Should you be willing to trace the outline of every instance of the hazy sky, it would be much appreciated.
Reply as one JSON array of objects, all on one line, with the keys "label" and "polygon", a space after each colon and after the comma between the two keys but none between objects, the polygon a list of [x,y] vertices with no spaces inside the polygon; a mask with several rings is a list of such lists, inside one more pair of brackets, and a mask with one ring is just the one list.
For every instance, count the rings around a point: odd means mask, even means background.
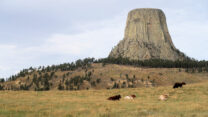
[{"label": "hazy sky", "polygon": [[31,66],[35,67],[45,65],[49,65],[75,61],[77,59],[88,57],[94,57],[96,58],[107,57],[111,49],[123,38],[125,25],[128,12],[133,9],[138,8],[158,8],[163,10],[166,16],[168,26],[174,45],[187,55],[198,60],[208,60],[208,0],[0,0],[0,77],[7,77],[18,72],[20,70]]}]

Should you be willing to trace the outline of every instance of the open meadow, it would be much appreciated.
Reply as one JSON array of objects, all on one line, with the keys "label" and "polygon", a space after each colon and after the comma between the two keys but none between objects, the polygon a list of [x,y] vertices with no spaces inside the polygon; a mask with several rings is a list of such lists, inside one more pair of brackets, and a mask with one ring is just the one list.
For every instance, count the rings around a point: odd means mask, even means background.
[{"label": "open meadow", "polygon": [[[93,90],[71,91],[41,91],[37,92],[33,91],[0,91],[0,117],[60,117],[143,117],[141,116],[150,117],[208,117],[208,82],[203,82],[205,83],[190,84],[184,86],[183,88],[173,89],[172,86],[149,88],[128,88],[124,89],[102,90]],[[135,94],[137,97],[133,100],[124,100],[123,98],[119,101],[110,101],[106,99],[109,97],[117,94],[121,94],[122,98],[127,95]],[[167,101],[162,101],[158,100],[158,96],[162,94],[169,94],[169,97]]]}]

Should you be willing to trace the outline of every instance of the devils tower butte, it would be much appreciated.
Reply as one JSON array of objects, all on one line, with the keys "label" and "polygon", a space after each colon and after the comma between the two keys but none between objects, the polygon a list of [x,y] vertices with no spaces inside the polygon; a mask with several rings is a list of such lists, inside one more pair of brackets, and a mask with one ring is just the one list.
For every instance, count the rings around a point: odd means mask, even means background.
[{"label": "devils tower butte", "polygon": [[176,49],[169,34],[166,21],[165,15],[162,10],[158,9],[143,8],[141,9],[136,9],[129,12],[126,24],[124,39],[120,41],[118,45],[114,48],[112,50],[109,55],[109,57],[113,57],[116,58],[120,56],[124,58],[128,58],[132,60],[137,60],[156,59],[160,59],[173,60],[173,61],[177,60],[181,60],[185,59],[185,55],[183,53]]}]

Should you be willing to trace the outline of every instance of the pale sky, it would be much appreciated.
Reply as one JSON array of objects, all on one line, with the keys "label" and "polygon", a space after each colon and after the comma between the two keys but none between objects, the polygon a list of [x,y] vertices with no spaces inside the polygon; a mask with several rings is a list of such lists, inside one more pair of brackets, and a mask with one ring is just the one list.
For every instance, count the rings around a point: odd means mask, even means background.
[{"label": "pale sky", "polygon": [[187,55],[198,60],[208,60],[208,4],[208,0],[0,0],[0,77],[8,77],[16,73],[25,68],[29,68],[31,66],[36,67],[46,65],[58,64],[66,62],[70,62],[87,57],[91,57],[100,58],[107,57],[112,48],[117,45],[118,42],[123,39],[127,15],[130,10],[137,8],[158,8],[163,10],[166,16],[169,31],[175,46]]}]

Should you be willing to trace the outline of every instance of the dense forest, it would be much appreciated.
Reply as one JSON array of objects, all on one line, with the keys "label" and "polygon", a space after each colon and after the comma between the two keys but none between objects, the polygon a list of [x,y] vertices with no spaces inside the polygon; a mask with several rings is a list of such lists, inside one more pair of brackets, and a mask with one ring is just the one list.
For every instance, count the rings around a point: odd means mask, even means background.
[{"label": "dense forest", "polygon": [[181,61],[179,60],[175,61],[159,59],[155,59],[143,60],[144,61],[140,60],[130,60],[127,58],[117,57],[119,58],[107,58],[99,59],[93,62],[98,63],[108,64],[107,63],[113,64],[126,65],[130,65],[139,67],[143,67],[160,68],[188,68],[186,69],[191,68],[201,68],[205,70],[208,70],[206,69],[208,66],[208,61],[202,60],[204,61],[199,61],[192,59],[188,59]]}]

